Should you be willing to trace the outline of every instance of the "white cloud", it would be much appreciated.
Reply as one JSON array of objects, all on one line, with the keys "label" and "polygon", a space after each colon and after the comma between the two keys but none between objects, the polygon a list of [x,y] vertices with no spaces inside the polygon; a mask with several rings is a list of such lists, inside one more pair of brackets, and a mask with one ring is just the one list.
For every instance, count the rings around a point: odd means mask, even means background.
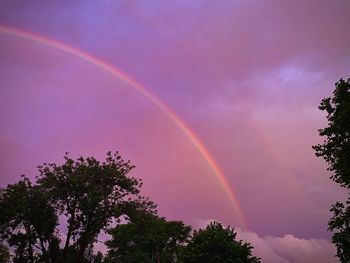
[{"label": "white cloud", "polygon": [[[260,257],[262,262],[275,263],[335,263],[339,262],[335,256],[336,252],[335,248],[331,243],[331,242],[325,239],[311,238],[298,238],[291,234],[287,234],[281,237],[269,236],[261,237],[255,232],[243,230],[239,228],[234,228],[237,233],[237,238],[249,243],[251,243],[254,248],[253,255]],[[219,220],[210,219],[206,220],[199,219],[195,219],[194,222],[197,228],[202,228],[209,224],[210,222]]]},{"label": "white cloud", "polygon": [[263,262],[276,263],[286,262],[291,263],[320,263],[318,262],[327,263],[334,263],[339,261],[334,256],[336,252],[335,248],[327,239],[308,238],[310,239],[298,238],[291,234],[287,234],[282,237],[277,237],[271,236],[261,237],[254,232],[246,231],[236,228],[238,238],[250,243],[254,246],[254,254],[262,258]]}]

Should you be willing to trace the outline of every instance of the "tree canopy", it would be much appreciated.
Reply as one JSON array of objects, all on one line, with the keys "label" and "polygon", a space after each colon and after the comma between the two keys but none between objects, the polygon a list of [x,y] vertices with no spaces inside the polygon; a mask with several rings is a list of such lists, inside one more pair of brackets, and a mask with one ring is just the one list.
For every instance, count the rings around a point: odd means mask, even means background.
[{"label": "tree canopy", "polygon": [[211,222],[206,228],[195,231],[192,238],[184,249],[181,259],[186,263],[219,263],[217,262],[226,263],[259,263],[260,259],[252,256],[252,246],[248,243],[236,240],[236,233],[230,227],[224,228],[219,222]]},{"label": "tree canopy", "polygon": [[146,263],[157,262],[175,262],[178,257],[180,250],[188,240],[191,228],[180,221],[167,221],[163,218],[147,213],[149,214],[140,214],[130,222],[126,224],[120,225],[109,231],[113,239],[106,243],[109,248],[109,250],[107,259],[112,262],[129,262],[142,262]]},{"label": "tree canopy", "polygon": [[[80,157],[76,161],[66,156],[64,165],[46,164],[39,166],[39,175],[34,186],[26,176],[17,183],[9,186],[5,189],[1,189],[0,202],[1,238],[11,246],[15,248],[14,262],[84,262],[88,249],[94,244],[99,233],[107,228],[113,221],[117,221],[123,215],[134,214],[138,211],[154,212],[155,205],[147,199],[139,195],[142,182],[127,175],[134,168],[129,161],[124,161],[118,153],[113,154],[108,152],[105,162],[100,162],[93,157],[87,158]],[[66,219],[67,228],[63,230],[64,226],[59,224],[59,218]],[[64,238],[63,249],[59,248],[60,238]]]},{"label": "tree canopy", "polygon": [[[48,195],[44,192],[40,190],[38,186],[33,186],[27,177],[12,185],[10,185],[5,189],[1,189],[0,201],[1,239],[6,240],[10,246],[15,247],[15,253],[14,262],[32,262],[48,257],[47,251],[49,246],[53,252],[53,246],[57,245],[58,239],[55,229],[58,224],[58,218],[52,205],[50,204]],[[40,254],[36,248],[35,247],[40,247]]]},{"label": "tree canopy", "polygon": [[329,165],[328,168],[332,172],[331,179],[338,183],[343,187],[350,188],[350,79],[346,80],[340,79],[340,81],[335,84],[335,89],[332,97],[328,97],[323,99],[319,107],[319,109],[327,113],[328,126],[322,129],[319,129],[320,136],[325,137],[324,143],[313,146],[317,156],[323,157]]},{"label": "tree canopy", "polygon": [[348,200],[344,203],[338,202],[332,206],[331,211],[334,214],[329,223],[329,230],[334,231],[333,242],[337,248],[337,255],[342,263],[350,262],[350,79],[346,80],[340,79],[335,85],[332,97],[324,98],[321,102],[319,109],[326,112],[328,124],[325,128],[319,130],[319,134],[325,138],[323,143],[313,146],[316,156],[323,157],[326,161],[328,165],[328,170],[332,171],[331,179],[338,183],[343,187],[349,190],[349,195]]},{"label": "tree canopy", "polygon": [[0,244],[0,263],[5,263],[9,262],[10,256],[10,254],[7,247],[2,244]]},{"label": "tree canopy", "polygon": [[[66,154],[62,165],[44,164],[38,167],[39,174],[34,183],[24,176],[16,183],[0,189],[0,262],[7,262],[11,258],[14,263],[71,263],[85,263],[143,262],[147,263],[216,262],[261,262],[256,258],[251,256],[251,244],[235,241],[236,234],[229,228],[224,229],[219,223],[212,223],[204,230],[195,231],[191,239],[191,228],[180,221],[168,221],[163,217],[158,216],[155,203],[140,195],[142,181],[128,175],[134,167],[129,161],[124,161],[118,153],[109,152],[104,162],[97,161],[94,157],[73,159]],[[106,242],[108,250],[105,256],[99,252],[95,255],[94,247],[99,234],[104,231],[112,238]]]}]

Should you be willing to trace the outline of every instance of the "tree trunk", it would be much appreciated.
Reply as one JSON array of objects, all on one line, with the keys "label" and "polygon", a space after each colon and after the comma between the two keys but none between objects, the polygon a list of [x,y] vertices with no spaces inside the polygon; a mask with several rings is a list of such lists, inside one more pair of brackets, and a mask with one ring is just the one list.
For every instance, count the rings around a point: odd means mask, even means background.
[{"label": "tree trunk", "polygon": [[43,256],[45,261],[45,263],[50,263],[50,260],[49,260],[47,252],[45,247],[44,242],[42,239],[43,238],[39,238],[41,246],[42,252],[43,252]]},{"label": "tree trunk", "polygon": [[158,247],[156,249],[156,259],[157,263],[160,263],[161,261],[160,255]]},{"label": "tree trunk", "polygon": [[79,250],[76,257],[75,262],[76,263],[81,263],[83,260],[84,255],[85,251],[88,246],[88,242],[87,242],[84,241],[80,243]]},{"label": "tree trunk", "polygon": [[28,237],[28,248],[29,258],[29,262],[34,263],[33,249],[32,244],[32,238],[30,226],[28,226],[27,225],[26,230]]},{"label": "tree trunk", "polygon": [[72,231],[70,227],[69,226],[67,235],[66,239],[65,244],[62,255],[62,259],[61,261],[62,263],[66,262],[67,254],[68,256],[68,251],[70,240],[72,233]]},{"label": "tree trunk", "polygon": [[61,262],[64,263],[65,263],[68,255],[68,251],[69,245],[73,230],[73,226],[71,226],[75,224],[75,212],[71,213],[71,217],[70,224],[68,227],[67,237],[66,238],[65,245],[63,250]]},{"label": "tree trunk", "polygon": [[29,241],[29,246],[28,250],[29,254],[29,261],[32,263],[34,263],[33,249],[32,246],[31,241]]}]

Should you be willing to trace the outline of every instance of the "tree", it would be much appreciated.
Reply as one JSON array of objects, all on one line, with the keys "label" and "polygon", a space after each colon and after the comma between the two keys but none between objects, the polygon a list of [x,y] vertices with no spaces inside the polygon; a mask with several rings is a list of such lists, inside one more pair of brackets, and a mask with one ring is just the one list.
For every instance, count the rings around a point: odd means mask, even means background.
[{"label": "tree", "polygon": [[337,255],[342,263],[350,262],[350,197],[345,204],[338,202],[332,206],[331,211],[333,214],[333,216],[329,222],[329,230],[336,232],[333,235],[332,241],[336,245],[337,249]]},{"label": "tree", "polygon": [[[151,213],[155,211],[155,204],[140,195],[141,181],[127,175],[134,168],[129,161],[124,161],[118,153],[113,154],[109,152],[106,157],[106,161],[101,163],[92,157],[88,158],[81,157],[76,160],[71,159],[67,154],[64,158],[66,162],[62,165],[46,164],[39,166],[39,175],[34,186],[27,177],[17,183],[0,190],[0,230],[1,238],[11,246],[15,248],[14,262],[87,262],[87,256],[91,255],[92,248],[99,233],[107,229],[111,223],[118,223],[119,218],[123,215],[134,215],[142,211]],[[66,233],[63,248],[59,249],[59,234],[61,232]],[[58,218],[62,220],[66,219],[67,230],[62,232],[63,226],[59,226]]]},{"label": "tree", "polygon": [[76,252],[75,262],[82,262],[87,248],[94,243],[99,233],[107,227],[115,219],[133,210],[142,209],[154,211],[155,205],[139,195],[140,189],[142,182],[132,177],[126,175],[134,168],[129,161],[124,161],[117,152],[113,155],[109,151],[105,162],[101,163],[93,157],[87,158],[80,157],[75,161],[67,156],[65,156],[65,164],[58,166],[54,164],[44,165],[39,167],[40,175],[37,183],[52,197],[52,201],[58,209],[61,215],[67,216],[68,227],[67,234],[63,250],[62,262],[66,262],[68,251],[72,254]]},{"label": "tree", "polygon": [[[319,130],[319,135],[326,138],[323,143],[313,146],[316,156],[324,158],[328,165],[328,170],[332,172],[331,179],[339,184],[346,189],[350,190],[350,79],[346,80],[340,79],[335,85],[335,89],[332,97],[324,98],[321,102],[319,109],[327,113],[328,127]],[[334,214],[329,223],[329,230],[335,232],[333,236],[333,242],[337,248],[337,255],[342,263],[350,262],[350,191],[348,201],[345,204],[338,202],[332,206],[331,211]]]},{"label": "tree", "polygon": [[55,233],[55,229],[58,224],[58,218],[54,211],[53,207],[48,203],[48,196],[39,189],[38,186],[32,186],[30,180],[24,177],[22,180],[1,190],[0,203],[1,239],[6,240],[9,245],[15,247],[15,253],[14,262],[34,262],[37,260],[41,260],[45,262],[49,262],[47,251],[49,247],[52,251],[55,242],[58,238]]},{"label": "tree", "polygon": [[182,262],[191,263],[218,263],[216,262],[225,263],[259,263],[260,259],[252,256],[252,246],[248,243],[244,243],[241,241],[235,241],[236,233],[230,227],[224,228],[219,222],[211,222],[206,228],[195,231],[192,238],[184,249],[181,258]]},{"label": "tree", "polygon": [[10,258],[10,255],[7,247],[2,244],[0,244],[0,263],[8,263]]},{"label": "tree", "polygon": [[[157,216],[154,203],[140,195],[142,181],[129,176],[129,172],[134,168],[129,161],[124,161],[118,153],[113,154],[109,152],[104,162],[100,162],[92,157],[73,160],[66,153],[63,165],[49,164],[45,163],[38,167],[39,173],[34,184],[25,176],[16,183],[0,189],[0,263],[5,262],[12,258],[14,263],[64,263],[77,262],[81,263],[146,262],[166,263],[183,262],[242,262],[253,263],[260,262],[258,258],[252,257],[250,244],[235,240],[236,234],[229,228],[225,229],[218,223],[212,223],[204,230],[195,231],[192,240],[189,241],[191,228],[180,221],[168,221],[164,218]],[[94,254],[94,245],[101,231],[108,232],[113,238],[106,244],[109,248],[108,254],[105,258],[101,253]]]},{"label": "tree", "polygon": [[143,263],[160,262],[176,262],[179,252],[183,245],[188,239],[191,227],[185,225],[180,221],[166,221],[165,219],[152,214],[147,213],[137,215],[137,217],[131,218],[130,223],[119,225],[108,232],[112,235],[112,240],[108,241],[107,245],[109,248],[107,262],[145,262]]}]

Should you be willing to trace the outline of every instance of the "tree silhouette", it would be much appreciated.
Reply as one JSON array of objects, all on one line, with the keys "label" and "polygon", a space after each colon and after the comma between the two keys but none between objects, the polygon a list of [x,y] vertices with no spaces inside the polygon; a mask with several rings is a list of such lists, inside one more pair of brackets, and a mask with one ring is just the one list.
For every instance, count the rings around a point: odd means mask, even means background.
[{"label": "tree silhouette", "polygon": [[5,263],[9,262],[10,256],[10,254],[7,247],[6,247],[2,244],[0,244],[0,263]]},{"label": "tree silhouette", "polygon": [[[139,212],[154,213],[155,204],[139,194],[143,182],[127,175],[133,167],[129,161],[124,161],[118,153],[113,154],[108,152],[105,162],[101,163],[92,157],[88,158],[81,157],[76,160],[70,159],[67,154],[64,158],[66,162],[62,165],[46,164],[39,166],[39,174],[35,186],[26,178],[0,191],[0,229],[1,239],[15,248],[14,262],[86,262],[85,255],[93,245],[99,233],[109,227],[110,223],[115,222],[123,215],[133,215]],[[67,229],[62,233],[66,233],[62,251],[59,248],[59,235],[63,227],[59,225],[58,217],[67,220]]]},{"label": "tree silhouette", "polygon": [[[14,259],[15,262],[33,262],[42,259],[46,262],[49,262],[47,249],[50,247],[52,252],[55,241],[59,240],[54,230],[58,223],[58,218],[48,200],[48,196],[40,190],[38,186],[32,186],[31,182],[26,177],[16,184],[10,185],[5,189],[1,190],[0,206],[1,238],[7,240],[9,245],[15,247],[16,255]],[[37,248],[41,251],[39,252]]]},{"label": "tree silhouette", "polygon": [[[335,89],[332,97],[324,98],[321,102],[319,109],[327,113],[328,127],[319,130],[319,134],[325,138],[324,143],[313,146],[316,156],[324,158],[328,165],[328,170],[332,172],[331,179],[338,183],[343,187],[350,190],[350,79],[346,80],[340,79],[335,85]],[[348,199],[345,203],[338,202],[332,206],[330,211],[334,214],[329,223],[329,230],[334,231],[333,242],[337,248],[337,255],[342,263],[346,263],[350,262],[350,191]]]},{"label": "tree silhouette", "polygon": [[249,243],[245,243],[236,240],[236,233],[230,227],[224,228],[219,222],[211,222],[206,228],[195,231],[192,238],[184,249],[181,258],[182,262],[187,263],[228,263],[259,263],[260,259],[252,256],[252,247]]},{"label": "tree silhouette", "polygon": [[191,227],[185,225],[180,221],[167,221],[163,218],[147,213],[149,214],[139,214],[128,223],[123,225],[119,225],[115,228],[110,230],[109,232],[113,238],[106,244],[109,248],[107,262],[117,262],[124,263],[141,262],[148,263],[155,262],[159,263],[162,262],[167,263],[176,262],[179,252],[184,244],[188,239]]},{"label": "tree silhouette", "polygon": [[[156,205],[140,194],[141,181],[127,175],[134,168],[129,161],[124,161],[118,153],[113,154],[109,152],[104,162],[100,162],[92,157],[73,160],[66,153],[63,165],[45,164],[38,167],[39,173],[34,184],[25,176],[16,183],[0,189],[0,263],[8,261],[11,251],[13,263],[72,263],[97,263],[132,262],[156,263],[229,262],[258,263],[259,259],[252,256],[250,244],[235,240],[236,235],[231,228],[224,229],[220,223],[212,223],[204,230],[194,231],[193,238],[189,240],[191,228],[180,221],[168,221],[156,214]],[[98,236],[103,231],[109,233],[112,239],[105,243],[109,249],[107,256],[100,253],[94,254],[94,246]]]},{"label": "tree silhouette", "polygon": [[89,245],[93,244],[100,231],[107,227],[113,218],[118,218],[129,211],[136,204],[145,209],[153,208],[153,205],[145,199],[139,196],[139,189],[142,184],[139,180],[125,176],[135,167],[124,161],[117,153],[113,156],[109,151],[105,162],[101,163],[94,158],[85,158],[81,157],[75,161],[67,156],[65,156],[65,164],[60,166],[54,164],[48,165],[44,165],[39,168],[40,176],[37,183],[52,197],[52,201],[58,209],[60,214],[66,216],[68,224],[67,234],[63,251],[63,261],[65,261],[70,248],[74,249],[69,254],[76,253],[76,262],[81,262],[85,252]]}]

